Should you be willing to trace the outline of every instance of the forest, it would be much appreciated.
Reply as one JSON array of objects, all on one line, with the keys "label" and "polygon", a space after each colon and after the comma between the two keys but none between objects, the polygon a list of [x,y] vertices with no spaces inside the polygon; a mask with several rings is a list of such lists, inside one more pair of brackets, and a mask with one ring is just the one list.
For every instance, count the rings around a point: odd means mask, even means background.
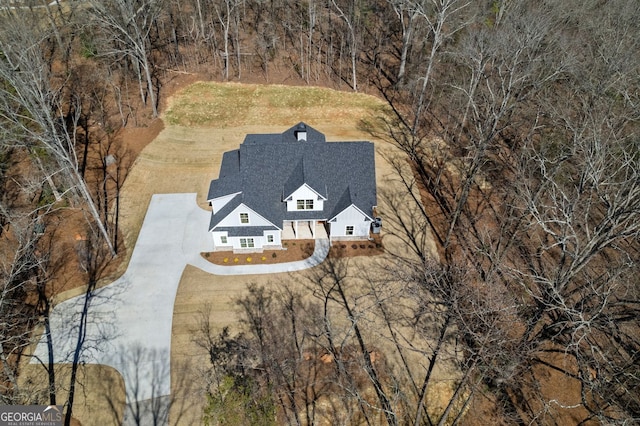
[{"label": "forest", "polygon": [[[25,0],[2,3],[0,18],[0,404],[65,404],[65,424],[71,424],[84,326],[91,320],[90,309],[77,319],[78,348],[64,394],[59,393],[51,360],[39,360],[51,384],[45,394],[30,394],[20,383],[21,368],[36,330],[48,330],[48,316],[59,292],[79,287],[89,307],[101,278],[115,268],[125,249],[119,227],[119,193],[137,153],[122,142],[122,129],[147,125],[160,116],[175,78],[326,87],[374,95],[385,101],[385,110],[360,125],[373,137],[394,146],[398,154],[385,158],[396,172],[402,191],[378,194],[380,206],[386,206],[385,230],[402,242],[399,249],[390,248],[380,269],[356,272],[346,259],[331,258],[303,278],[307,296],[287,283],[272,287],[251,286],[246,296],[237,301],[241,331],[213,330],[203,313],[196,341],[208,353],[210,386],[196,396],[207,403],[201,417],[205,424],[479,424],[634,424],[640,421],[640,276],[640,3],[636,0],[314,0],[294,2],[280,0]],[[437,371],[455,371],[445,401],[434,402]],[[70,244],[61,239],[59,230],[71,228],[83,238]],[[428,248],[429,237],[436,241],[437,257]],[[563,401],[564,393],[577,395],[571,405]],[[82,271],[70,282],[70,269]]]}]

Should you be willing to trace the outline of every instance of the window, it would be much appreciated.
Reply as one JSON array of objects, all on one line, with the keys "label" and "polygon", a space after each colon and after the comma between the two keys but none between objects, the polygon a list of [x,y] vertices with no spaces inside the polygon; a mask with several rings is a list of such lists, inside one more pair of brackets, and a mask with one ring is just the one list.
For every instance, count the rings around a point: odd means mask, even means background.
[{"label": "window", "polygon": [[313,199],[309,199],[307,200],[297,200],[297,210],[312,210],[314,207],[314,201]]},{"label": "window", "polygon": [[243,224],[248,224],[249,222],[249,214],[247,213],[240,213],[240,222]]},{"label": "window", "polygon": [[227,244],[228,240],[227,242],[227,236],[222,236],[221,235],[220,240],[222,244]]},{"label": "window", "polygon": [[253,248],[254,246],[254,239],[252,238],[240,238],[240,244],[241,248]]},{"label": "window", "polygon": [[345,234],[348,235],[353,235],[354,233],[354,226],[346,226],[346,229]]},{"label": "window", "polygon": [[269,243],[273,243],[274,241],[274,236],[270,234],[268,235],[267,236],[267,242]]}]

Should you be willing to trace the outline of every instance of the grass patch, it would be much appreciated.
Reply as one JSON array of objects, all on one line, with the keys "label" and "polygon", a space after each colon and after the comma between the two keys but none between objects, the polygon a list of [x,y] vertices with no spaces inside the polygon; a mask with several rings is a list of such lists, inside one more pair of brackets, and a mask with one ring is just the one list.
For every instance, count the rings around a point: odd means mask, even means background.
[{"label": "grass patch", "polygon": [[240,126],[249,123],[253,125],[292,125],[301,120],[315,122],[326,120],[330,121],[338,117],[348,120],[355,120],[380,109],[381,103],[376,97],[358,93],[351,93],[346,97],[344,92],[316,87],[294,87],[275,85],[268,86],[230,83],[200,82],[187,87],[176,95],[164,118],[170,125],[224,128]]}]

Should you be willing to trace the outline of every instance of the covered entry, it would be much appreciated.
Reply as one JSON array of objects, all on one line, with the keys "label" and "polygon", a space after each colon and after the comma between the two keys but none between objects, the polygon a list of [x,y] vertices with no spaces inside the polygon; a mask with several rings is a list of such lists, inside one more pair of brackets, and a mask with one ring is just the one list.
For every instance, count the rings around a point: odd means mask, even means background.
[{"label": "covered entry", "polygon": [[297,221],[285,221],[281,239],[305,239],[328,238],[328,237],[324,221],[310,220],[301,220]]}]

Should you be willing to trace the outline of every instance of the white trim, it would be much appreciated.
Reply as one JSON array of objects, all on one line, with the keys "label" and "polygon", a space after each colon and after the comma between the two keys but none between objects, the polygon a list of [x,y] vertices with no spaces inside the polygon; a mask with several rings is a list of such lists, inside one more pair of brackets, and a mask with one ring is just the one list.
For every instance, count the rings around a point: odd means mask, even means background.
[{"label": "white trim", "polygon": [[296,188],[296,189],[286,196],[284,201],[289,201],[293,199],[291,198],[293,194],[300,190],[301,188],[305,187],[307,188],[317,195],[321,200],[325,201],[328,199],[322,195],[316,190],[306,183],[303,183],[303,184]]},{"label": "white trim", "polygon": [[[250,248],[255,248],[255,237],[242,237],[240,238],[239,239],[239,244],[241,249]],[[245,245],[244,247],[243,245],[243,241]]]},{"label": "white trim", "polygon": [[[229,194],[214,198],[208,199],[208,203],[212,206],[212,210],[214,214],[225,206],[231,201],[238,195],[242,193],[242,191],[237,192]],[[219,202],[220,204],[216,206]]]},{"label": "white trim", "polygon": [[365,213],[354,204],[352,203],[347,207],[336,214],[333,218],[329,219],[330,222],[335,222],[336,218],[342,213],[349,209],[351,207],[355,208],[356,210],[364,216],[370,220],[368,221],[373,221],[374,219],[369,216],[369,215]]},{"label": "white trim", "polygon": [[[234,227],[266,226],[273,226],[278,230],[282,230],[282,224],[278,225],[268,220],[254,210],[243,203],[241,203],[226,216],[215,225],[209,232],[212,232],[219,228]],[[241,224],[239,220],[239,213],[248,213],[250,215],[248,224]],[[264,225],[263,225],[259,222],[264,222]]]}]

